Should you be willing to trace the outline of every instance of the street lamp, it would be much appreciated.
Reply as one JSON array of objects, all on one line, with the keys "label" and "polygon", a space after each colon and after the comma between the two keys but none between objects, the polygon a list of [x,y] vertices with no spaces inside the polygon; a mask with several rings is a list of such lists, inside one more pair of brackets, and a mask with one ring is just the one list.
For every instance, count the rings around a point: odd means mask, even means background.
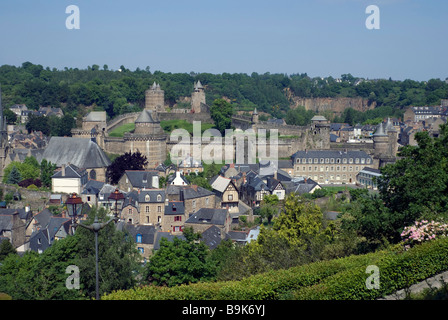
[{"label": "street lamp", "polygon": [[113,218],[104,223],[99,223],[98,218],[96,215],[94,221],[92,225],[89,225],[79,224],[79,226],[94,232],[95,236],[95,256],[96,262],[95,260],[96,274],[96,300],[99,300],[99,268],[98,247],[98,232],[105,227],[111,222],[117,220],[117,218]]},{"label": "street lamp", "polygon": [[117,216],[113,218],[104,223],[99,223],[97,215],[92,225],[87,225],[80,223],[79,224],[76,222],[78,214],[77,206],[83,203],[81,198],[76,195],[76,193],[74,193],[67,199],[66,203],[69,215],[72,219],[72,225],[73,229],[78,226],[80,226],[84,228],[94,232],[95,236],[95,247],[96,269],[96,299],[99,300],[99,269],[98,264],[99,266],[98,251],[98,232],[109,224],[110,222],[118,220]]},{"label": "street lamp", "polygon": [[77,225],[78,210],[77,206],[80,205],[82,206],[82,199],[73,192],[71,196],[67,199],[66,204],[69,216],[71,217],[72,221],[72,226],[73,230],[72,231],[74,235],[74,229]]},{"label": "street lamp", "polygon": [[115,200],[115,213],[114,215],[117,220],[118,218],[118,207],[117,205],[118,201],[123,201],[125,197],[124,196],[121,192],[120,193],[117,187],[113,193],[112,192],[108,198],[110,200]]}]

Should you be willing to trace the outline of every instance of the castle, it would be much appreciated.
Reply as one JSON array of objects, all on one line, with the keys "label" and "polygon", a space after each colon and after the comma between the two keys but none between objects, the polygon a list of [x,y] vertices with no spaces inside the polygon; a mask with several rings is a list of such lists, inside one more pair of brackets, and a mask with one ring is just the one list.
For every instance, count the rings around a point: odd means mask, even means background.
[{"label": "castle", "polygon": [[[201,82],[197,81],[194,86],[191,98],[191,109],[171,110],[167,111],[164,101],[164,92],[156,81],[145,93],[145,107],[142,112],[123,114],[106,123],[105,112],[92,112],[83,119],[82,129],[72,129],[72,137],[92,138],[107,153],[120,154],[139,151],[148,158],[148,168],[153,168],[165,161],[167,155],[178,142],[170,141],[170,137],[161,129],[160,120],[183,119],[191,123],[197,121],[213,123],[210,117],[209,108],[205,101],[205,90]],[[311,121],[311,125],[305,126],[298,126],[266,121],[259,121],[259,116],[256,108],[251,116],[232,116],[232,124],[234,128],[245,130],[252,129],[256,132],[262,129],[266,130],[277,129],[279,137],[277,144],[279,158],[288,158],[298,150],[328,150],[333,147],[330,143],[329,122],[324,116],[315,116]],[[398,133],[389,122],[379,126],[373,137],[374,143],[365,150],[373,157],[376,168],[395,161]],[[109,135],[110,130],[127,123],[135,123],[135,130],[120,137],[113,137]],[[267,139],[266,149],[270,150],[269,139]],[[193,154],[193,147],[191,146],[190,156]],[[203,142],[201,150],[206,146]],[[348,148],[357,148],[357,145]],[[223,149],[223,153],[229,150]]]}]

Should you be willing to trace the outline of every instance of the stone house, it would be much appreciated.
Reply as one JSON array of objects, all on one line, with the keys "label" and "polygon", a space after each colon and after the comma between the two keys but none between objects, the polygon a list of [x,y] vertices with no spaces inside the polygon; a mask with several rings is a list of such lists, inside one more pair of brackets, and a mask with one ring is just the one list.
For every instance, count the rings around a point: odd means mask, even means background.
[{"label": "stone house", "polygon": [[180,201],[168,201],[166,205],[165,204],[164,215],[162,221],[162,231],[166,232],[170,232],[173,234],[182,234],[185,222],[188,217],[185,212],[184,202]]},{"label": "stone house", "polygon": [[137,248],[141,255],[144,262],[151,256],[153,252],[155,239],[155,235],[157,231],[155,226],[151,225],[138,225],[126,223],[123,228],[128,232],[130,237],[132,237],[137,247]]},{"label": "stone house", "polygon": [[127,192],[134,190],[155,189],[159,189],[159,176],[157,171],[137,170],[126,170],[125,172],[118,182],[118,188]]},{"label": "stone house", "polygon": [[285,198],[286,190],[281,181],[277,180],[277,179],[273,177],[267,179],[267,185],[269,189],[271,194],[276,194],[279,200],[283,200]]},{"label": "stone house", "polygon": [[214,193],[216,197],[216,204],[217,208],[228,209],[230,213],[238,212],[239,192],[234,182],[229,178],[218,175],[211,181],[211,185]]},{"label": "stone house", "polygon": [[68,194],[73,193],[80,194],[82,191],[88,180],[87,171],[72,164],[68,163],[67,165],[63,164],[60,170],[58,171],[51,177],[52,181],[52,192],[59,192]]},{"label": "stone house", "polygon": [[166,194],[169,201],[183,201],[185,209],[185,214],[189,217],[193,213],[202,208],[215,208],[216,206],[215,194],[207,189],[195,185],[181,186],[169,185],[166,189]]},{"label": "stone house", "polygon": [[8,239],[12,245],[16,249],[24,244],[26,240],[25,231],[26,226],[20,217],[17,210],[10,213],[0,214],[0,238],[4,238]]},{"label": "stone house", "polygon": [[192,227],[194,232],[202,233],[212,226],[215,226],[219,228],[223,237],[230,230],[231,220],[230,215],[227,209],[205,208],[201,208],[189,217],[185,224],[185,228]]},{"label": "stone house", "polygon": [[127,194],[122,208],[121,215],[123,221],[134,224],[153,225],[157,227],[161,227],[164,214],[165,202],[166,195],[165,194],[165,190],[161,189],[152,189],[150,190],[143,190],[133,191]]}]

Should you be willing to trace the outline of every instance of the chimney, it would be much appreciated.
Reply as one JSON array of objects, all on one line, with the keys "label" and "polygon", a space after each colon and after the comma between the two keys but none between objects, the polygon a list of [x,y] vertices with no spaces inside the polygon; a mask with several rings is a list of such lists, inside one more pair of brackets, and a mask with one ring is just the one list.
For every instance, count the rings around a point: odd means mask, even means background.
[{"label": "chimney", "polygon": [[62,166],[62,177],[65,177],[66,166],[64,163]]},{"label": "chimney", "polygon": [[192,185],[192,187],[195,191],[196,192],[197,192],[198,186],[199,185]]},{"label": "chimney", "polygon": [[278,180],[277,179],[277,170],[275,170],[274,173],[274,179]]}]

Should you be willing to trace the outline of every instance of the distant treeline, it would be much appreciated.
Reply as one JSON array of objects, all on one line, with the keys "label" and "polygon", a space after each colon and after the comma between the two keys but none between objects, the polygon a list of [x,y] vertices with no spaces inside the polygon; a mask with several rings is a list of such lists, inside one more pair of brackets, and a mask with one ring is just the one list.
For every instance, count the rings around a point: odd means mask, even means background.
[{"label": "distant treeline", "polygon": [[254,73],[250,75],[241,73],[236,74],[186,73],[167,73],[159,71],[151,72],[149,67],[132,71],[123,66],[118,70],[110,70],[108,66],[91,65],[85,69],[71,68],[57,69],[26,62],[19,67],[7,65],[0,66],[0,83],[2,87],[3,101],[4,106],[10,106],[14,104],[25,104],[31,109],[36,109],[40,106],[61,107],[65,113],[75,116],[82,116],[86,106],[94,106],[95,110],[105,110],[109,117],[140,110],[144,104],[144,93],[155,80],[165,92],[165,99],[168,104],[173,105],[178,102],[180,97],[190,96],[193,89],[194,82],[198,80],[206,87],[207,103],[211,104],[216,98],[227,97],[239,110],[252,111],[255,107],[260,111],[267,112],[276,118],[285,118],[291,102],[288,98],[286,90],[296,96],[309,98],[316,97],[362,97],[376,103],[378,107],[384,106],[399,109],[411,105],[430,105],[439,104],[441,99],[448,99],[448,82],[438,79],[432,79],[422,82],[412,80],[394,81],[390,79],[376,80],[365,80],[345,73],[338,79],[333,78],[309,77],[306,73],[286,75],[287,74]]}]

